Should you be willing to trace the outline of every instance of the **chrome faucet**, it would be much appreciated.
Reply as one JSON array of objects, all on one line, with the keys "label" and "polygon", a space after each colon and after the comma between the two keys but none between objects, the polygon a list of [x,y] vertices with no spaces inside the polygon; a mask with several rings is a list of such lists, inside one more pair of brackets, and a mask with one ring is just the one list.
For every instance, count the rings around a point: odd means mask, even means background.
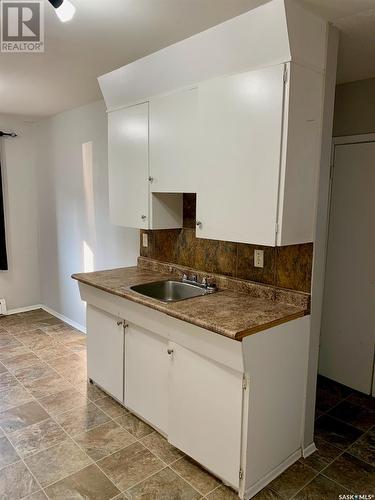
[{"label": "chrome faucet", "polygon": [[204,276],[199,284],[198,279],[197,275],[192,275],[189,277],[184,273],[182,278],[182,282],[203,288],[207,290],[209,292],[213,292],[217,290],[217,288],[215,284],[210,282],[208,278]]},{"label": "chrome faucet", "polygon": [[186,283],[193,284],[198,284],[197,277],[196,275],[192,275],[189,277],[188,278],[187,274],[183,274],[182,281]]}]

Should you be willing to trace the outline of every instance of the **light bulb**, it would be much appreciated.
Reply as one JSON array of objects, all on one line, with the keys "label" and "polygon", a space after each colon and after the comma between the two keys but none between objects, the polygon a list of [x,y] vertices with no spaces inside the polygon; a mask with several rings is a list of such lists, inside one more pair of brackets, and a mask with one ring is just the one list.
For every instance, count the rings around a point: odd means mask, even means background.
[{"label": "light bulb", "polygon": [[56,13],[59,18],[61,22],[65,22],[70,21],[73,17],[75,13],[76,9],[74,5],[68,0],[63,0],[62,4],[57,8],[56,9]]}]

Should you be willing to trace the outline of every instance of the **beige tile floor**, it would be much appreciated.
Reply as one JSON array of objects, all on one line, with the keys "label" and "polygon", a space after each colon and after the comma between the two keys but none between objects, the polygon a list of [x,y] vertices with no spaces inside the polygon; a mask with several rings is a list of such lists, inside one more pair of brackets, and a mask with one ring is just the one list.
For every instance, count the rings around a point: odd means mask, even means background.
[{"label": "beige tile floor", "polygon": [[[160,435],[96,387],[87,383],[85,336],[41,310],[0,318],[0,499],[86,499],[90,500],[133,499],[187,500],[202,498],[213,500],[229,500],[239,498],[230,490],[171,445]],[[320,377],[318,395],[317,445],[320,450],[306,460],[300,460],[256,496],[257,500],[270,499],[337,499],[340,493],[374,493],[375,437],[374,401]]]}]

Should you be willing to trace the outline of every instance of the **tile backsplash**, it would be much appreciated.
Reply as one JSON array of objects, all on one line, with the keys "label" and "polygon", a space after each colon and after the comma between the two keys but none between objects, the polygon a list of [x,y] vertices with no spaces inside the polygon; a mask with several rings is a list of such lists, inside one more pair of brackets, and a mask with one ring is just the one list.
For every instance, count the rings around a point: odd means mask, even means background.
[{"label": "tile backsplash", "polygon": [[[312,243],[282,247],[265,247],[256,245],[195,238],[195,194],[184,194],[184,220],[182,229],[141,231],[140,250],[141,256],[189,267],[210,273],[220,274],[271,285],[310,293],[312,268],[313,248]],[[254,249],[264,250],[264,268],[254,267]],[[142,235],[145,231],[148,235],[148,248],[142,246]]]}]

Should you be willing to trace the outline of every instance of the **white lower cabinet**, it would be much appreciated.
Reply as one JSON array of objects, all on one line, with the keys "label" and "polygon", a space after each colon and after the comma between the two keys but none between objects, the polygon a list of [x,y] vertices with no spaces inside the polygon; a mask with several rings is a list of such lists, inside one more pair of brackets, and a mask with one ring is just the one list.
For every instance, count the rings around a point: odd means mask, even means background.
[{"label": "white lower cabinet", "polygon": [[169,442],[192,457],[210,470],[216,473],[234,487],[238,489],[240,463],[242,404],[242,374],[224,366],[138,326],[130,324],[126,327],[125,340],[125,405],[168,437]]},{"label": "white lower cabinet", "polygon": [[119,401],[124,402],[124,365],[123,361],[124,355],[124,326],[123,322],[120,318],[89,305],[87,307],[87,331],[89,332],[87,340],[87,362],[88,378],[94,382]]},{"label": "white lower cabinet", "polygon": [[88,348],[88,377],[115,398],[166,436],[169,442],[199,462],[235,488],[239,488],[239,477],[241,450],[243,379],[242,373],[226,366],[153,332],[89,305],[87,310]]},{"label": "white lower cabinet", "polygon": [[164,435],[172,445],[178,448],[237,491],[240,498],[248,500],[301,457],[305,409],[305,398],[309,340],[310,318],[306,316],[249,336],[238,342],[168,316],[143,305],[134,303],[81,283],[81,297],[87,301],[88,377],[130,410]]},{"label": "white lower cabinet", "polygon": [[171,343],[169,348],[173,351],[170,361],[169,423],[168,436],[169,442],[189,455],[206,467],[217,474],[232,486],[238,489],[241,450],[242,398],[243,393],[242,382],[242,374],[196,353],[177,344]]},{"label": "white lower cabinet", "polygon": [[128,324],[125,335],[125,405],[154,426],[164,434],[168,434],[168,381],[169,357],[167,352],[168,344],[167,340],[160,336],[133,324]]}]

